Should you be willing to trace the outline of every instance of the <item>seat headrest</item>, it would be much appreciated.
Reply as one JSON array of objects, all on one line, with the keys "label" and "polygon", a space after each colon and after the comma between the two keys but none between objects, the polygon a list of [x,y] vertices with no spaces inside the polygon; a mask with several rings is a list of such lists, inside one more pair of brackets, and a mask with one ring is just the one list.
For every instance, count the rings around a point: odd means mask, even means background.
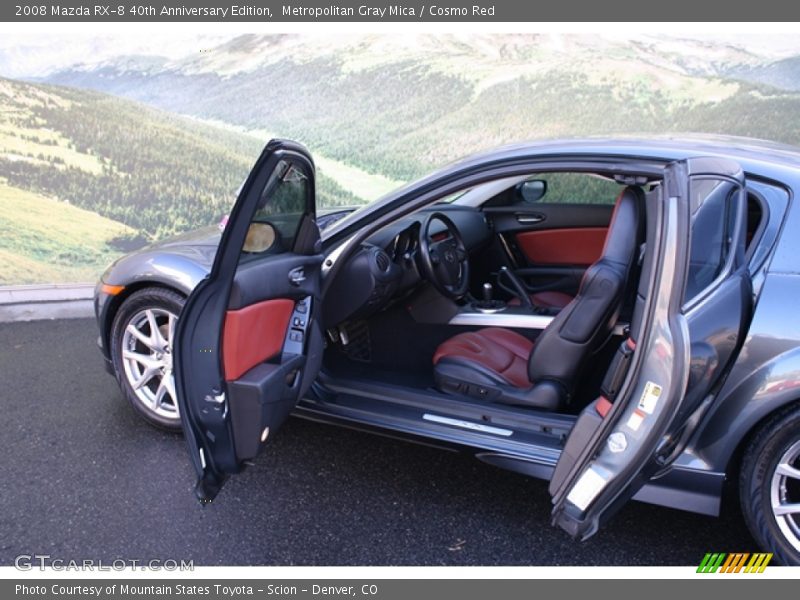
[{"label": "seat headrest", "polygon": [[617,198],[602,254],[602,259],[625,265],[630,264],[644,238],[645,210],[645,193],[639,186],[626,186]]}]

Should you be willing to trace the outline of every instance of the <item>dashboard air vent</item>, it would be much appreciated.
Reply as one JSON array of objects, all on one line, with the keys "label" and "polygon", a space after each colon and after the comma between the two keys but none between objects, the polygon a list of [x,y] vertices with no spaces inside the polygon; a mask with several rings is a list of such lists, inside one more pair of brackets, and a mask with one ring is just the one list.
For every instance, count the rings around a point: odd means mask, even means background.
[{"label": "dashboard air vent", "polygon": [[381,271],[386,272],[389,270],[391,262],[389,256],[384,252],[378,251],[375,257],[376,263],[378,267]]}]

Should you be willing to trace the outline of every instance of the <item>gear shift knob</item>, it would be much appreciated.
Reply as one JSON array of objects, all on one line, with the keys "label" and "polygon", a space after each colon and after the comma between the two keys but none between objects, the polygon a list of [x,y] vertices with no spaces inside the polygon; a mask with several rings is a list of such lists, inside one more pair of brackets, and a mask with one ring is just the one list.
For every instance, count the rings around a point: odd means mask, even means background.
[{"label": "gear shift knob", "polygon": [[491,283],[488,282],[483,284],[482,289],[482,300],[476,300],[472,303],[472,307],[476,310],[483,313],[494,313],[505,309],[507,304],[503,301],[493,299],[493,287]]}]

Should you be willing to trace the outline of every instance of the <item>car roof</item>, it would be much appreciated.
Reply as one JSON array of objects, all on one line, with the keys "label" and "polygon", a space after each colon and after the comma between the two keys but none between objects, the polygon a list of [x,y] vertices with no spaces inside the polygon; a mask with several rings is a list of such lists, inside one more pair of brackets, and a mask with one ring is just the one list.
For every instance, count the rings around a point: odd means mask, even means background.
[{"label": "car roof", "polygon": [[679,159],[705,155],[723,157],[738,161],[745,167],[745,163],[757,162],[800,169],[800,147],[764,140],[743,137],[705,134],[642,135],[572,138],[549,140],[536,140],[504,146],[471,156],[467,160],[482,160],[489,156],[543,154],[605,154],[656,159]]}]

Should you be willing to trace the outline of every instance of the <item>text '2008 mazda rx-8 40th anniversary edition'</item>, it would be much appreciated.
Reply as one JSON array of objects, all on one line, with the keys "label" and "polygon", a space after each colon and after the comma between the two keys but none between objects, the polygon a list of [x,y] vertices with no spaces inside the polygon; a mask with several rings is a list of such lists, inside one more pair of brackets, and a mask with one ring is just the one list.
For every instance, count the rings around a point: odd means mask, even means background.
[{"label": "text '2008 mazda rx-8 40th anniversary edition'", "polygon": [[315,214],[315,166],[305,147],[274,139],[265,148],[241,190],[223,231],[205,228],[119,258],[103,275],[95,299],[103,356],[135,410],[157,426],[183,429],[198,478],[196,493],[206,503],[266,447],[290,414],[464,449],[487,463],[549,480],[554,522],[579,539],[588,538],[629,498],[713,515],[719,512],[727,481],[734,481],[747,523],[758,542],[784,564],[800,564],[800,320],[794,315],[800,287],[800,208],[792,200],[800,185],[800,149],[743,139],[689,137],[681,139],[601,139],[542,142],[507,147],[466,159],[358,209]]}]

